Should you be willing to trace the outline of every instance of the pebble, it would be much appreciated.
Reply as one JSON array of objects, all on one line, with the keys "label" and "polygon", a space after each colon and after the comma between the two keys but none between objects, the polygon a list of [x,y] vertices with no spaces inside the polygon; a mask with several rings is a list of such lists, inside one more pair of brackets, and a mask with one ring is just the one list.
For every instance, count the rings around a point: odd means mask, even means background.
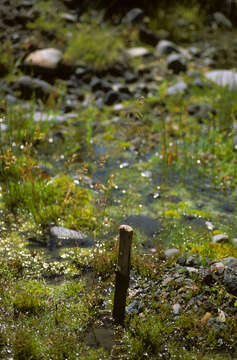
[{"label": "pebble", "polygon": [[229,238],[227,234],[217,234],[213,236],[212,239],[212,243],[225,243],[229,242]]},{"label": "pebble", "polygon": [[171,259],[179,255],[180,251],[178,249],[174,248],[170,248],[170,249],[165,250],[164,254],[166,259]]},{"label": "pebble", "polygon": [[177,315],[181,312],[182,308],[182,307],[179,303],[175,303],[174,305],[173,303],[172,310],[173,308],[173,312],[176,316]]},{"label": "pebble", "polygon": [[156,55],[163,55],[172,54],[170,53],[174,52],[176,53],[180,51],[179,50],[177,46],[172,42],[167,40],[160,40],[156,47]]},{"label": "pebble", "polygon": [[173,73],[178,74],[181,72],[185,72],[187,70],[187,66],[186,61],[183,55],[179,54],[171,54],[167,59],[167,67],[168,69],[173,71]]},{"label": "pebble", "polygon": [[167,95],[174,95],[186,92],[188,89],[188,85],[183,81],[181,81],[179,82],[174,85],[167,88]]}]

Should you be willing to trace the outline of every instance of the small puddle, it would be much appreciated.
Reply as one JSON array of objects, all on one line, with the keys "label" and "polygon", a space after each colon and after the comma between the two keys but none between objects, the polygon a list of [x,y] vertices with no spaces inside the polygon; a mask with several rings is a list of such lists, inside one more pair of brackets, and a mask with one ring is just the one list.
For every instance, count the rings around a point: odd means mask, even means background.
[{"label": "small puddle", "polygon": [[96,328],[91,328],[87,336],[85,341],[87,345],[93,348],[103,348],[109,352],[111,352],[112,349],[114,345],[115,337],[115,333],[113,328],[99,327],[94,327]]},{"label": "small puddle", "polygon": [[113,320],[109,311],[105,310],[101,310],[98,315],[97,319],[97,323],[96,325],[89,328],[85,341],[87,345],[93,348],[98,348],[102,347],[103,348],[109,352],[111,352],[112,349],[115,343],[115,330],[113,324]]}]

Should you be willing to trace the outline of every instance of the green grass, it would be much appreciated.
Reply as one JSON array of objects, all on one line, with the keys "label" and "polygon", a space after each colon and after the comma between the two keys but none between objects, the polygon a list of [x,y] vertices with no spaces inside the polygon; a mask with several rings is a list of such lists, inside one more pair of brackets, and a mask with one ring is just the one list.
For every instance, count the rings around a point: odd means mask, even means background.
[{"label": "green grass", "polygon": [[118,29],[111,30],[107,25],[95,25],[91,24],[81,26],[78,31],[74,33],[72,38],[69,42],[68,46],[64,54],[64,59],[66,63],[74,63],[79,60],[91,65],[98,70],[102,70],[110,67],[121,60],[122,53],[122,49],[124,45],[123,40],[120,34]]}]

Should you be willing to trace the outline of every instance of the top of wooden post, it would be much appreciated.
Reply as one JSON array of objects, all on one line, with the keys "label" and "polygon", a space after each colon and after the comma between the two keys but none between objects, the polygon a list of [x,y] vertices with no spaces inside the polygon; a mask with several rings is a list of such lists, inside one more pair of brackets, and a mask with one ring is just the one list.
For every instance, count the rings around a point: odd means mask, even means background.
[{"label": "top of wooden post", "polygon": [[119,228],[120,231],[124,231],[130,233],[134,232],[133,231],[133,228],[128,225],[123,224],[123,226],[122,224]]}]

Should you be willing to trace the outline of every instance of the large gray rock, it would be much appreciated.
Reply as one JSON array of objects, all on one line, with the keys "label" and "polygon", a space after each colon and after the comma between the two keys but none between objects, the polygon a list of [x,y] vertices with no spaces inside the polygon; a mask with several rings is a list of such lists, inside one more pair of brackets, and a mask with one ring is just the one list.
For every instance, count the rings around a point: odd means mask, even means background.
[{"label": "large gray rock", "polygon": [[73,230],[69,229],[59,226],[54,226],[50,228],[49,233],[49,246],[50,248],[61,247],[74,247],[76,246],[80,247],[85,248],[93,246],[93,240],[86,235],[78,231]]},{"label": "large gray rock", "polygon": [[230,70],[215,70],[206,73],[205,76],[208,80],[210,80],[214,82],[218,85],[223,87],[227,87],[230,89],[237,89],[237,72],[234,72]]},{"label": "large gray rock", "polygon": [[24,62],[27,65],[40,67],[48,69],[53,69],[53,70],[57,68],[59,64],[62,59],[62,53],[60,50],[53,48],[49,48],[45,49],[37,50],[29,54],[26,58]]},{"label": "large gray rock", "polygon": [[179,51],[178,47],[172,42],[167,40],[160,40],[156,47],[156,54],[159,55],[164,55],[171,54],[173,52],[178,53]]},{"label": "large gray rock", "polygon": [[173,71],[176,75],[177,74],[181,72],[185,72],[187,70],[187,66],[186,61],[183,55],[179,54],[171,54],[167,59],[167,67],[168,69]]},{"label": "large gray rock", "polygon": [[32,99],[34,96],[43,100],[47,100],[47,99],[52,92],[53,91],[53,87],[47,82],[36,78],[33,78],[29,76],[22,76],[15,82],[14,87],[15,90],[20,91],[20,97],[26,100]]}]

